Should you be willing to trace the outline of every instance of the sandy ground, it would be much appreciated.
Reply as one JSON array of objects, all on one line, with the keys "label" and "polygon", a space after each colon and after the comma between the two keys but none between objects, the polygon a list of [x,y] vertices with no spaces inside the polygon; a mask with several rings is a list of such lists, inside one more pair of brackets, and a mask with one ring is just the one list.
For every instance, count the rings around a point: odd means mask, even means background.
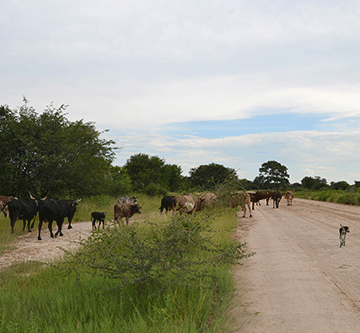
[{"label": "sandy ground", "polygon": [[[236,234],[240,241],[248,243],[248,252],[256,252],[256,255],[243,260],[244,265],[237,267],[235,272],[239,293],[234,302],[232,313],[236,323],[236,332],[249,333],[291,333],[304,332],[345,333],[360,332],[360,207],[347,206],[299,199],[295,199],[292,206],[286,206],[286,202],[282,199],[279,209],[272,209],[272,202],[267,207],[264,200],[261,207],[256,206],[252,217],[240,218]],[[19,237],[12,248],[0,257],[0,270],[14,262],[33,260],[46,262],[60,257],[64,253],[60,248],[75,248],[78,241],[91,235],[91,222],[73,223],[73,229],[68,230],[65,222],[62,237],[50,238],[48,230],[42,229],[42,241],[37,241],[37,230]],[[350,226],[350,232],[347,236],[345,247],[339,249],[339,240],[338,231],[340,223]]]},{"label": "sandy ground", "polygon": [[[237,233],[238,238],[248,243],[248,252],[256,252],[255,256],[245,259],[242,267],[236,269],[236,275],[239,292],[232,314],[237,320],[237,332],[248,333],[277,332],[275,333],[318,332],[330,333],[339,332],[360,332],[360,207],[349,206],[299,199],[295,199],[292,206],[286,206],[286,202],[282,200],[279,209],[264,205],[255,208],[252,218],[241,219]],[[341,224],[349,226],[351,232],[347,235],[345,247],[340,248],[338,230]]]},{"label": "sandy ground", "polygon": [[[48,229],[43,228],[41,233],[42,241],[37,241],[38,231],[35,227],[32,232],[18,237],[16,241],[0,258],[0,269],[4,268],[15,262],[22,261],[36,261],[49,262],[57,259],[65,253],[61,248],[69,249],[75,249],[80,241],[89,237],[91,233],[92,227],[91,221],[89,222],[82,222],[72,223],[73,229],[67,229],[67,223],[64,223],[63,230],[63,236],[61,237],[51,238]],[[57,229],[55,222],[54,224],[54,234]],[[5,222],[9,222],[7,218]]]}]

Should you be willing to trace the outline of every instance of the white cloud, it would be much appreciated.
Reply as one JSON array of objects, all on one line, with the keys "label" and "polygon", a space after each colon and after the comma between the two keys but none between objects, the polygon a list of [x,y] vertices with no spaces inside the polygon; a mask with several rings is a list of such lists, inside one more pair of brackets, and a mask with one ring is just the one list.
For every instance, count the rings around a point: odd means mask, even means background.
[{"label": "white cloud", "polygon": [[[350,181],[359,165],[356,152],[359,142],[356,131],[360,126],[356,121],[345,123],[346,117],[359,117],[360,93],[358,50],[360,32],[359,3],[355,1],[242,1],[201,1],[162,2],[157,0],[120,2],[112,0],[98,1],[52,1],[36,0],[29,2],[15,0],[3,2],[0,14],[0,102],[14,108],[20,104],[24,94],[39,113],[53,100],[54,106],[69,104],[67,111],[71,120],[82,119],[96,122],[97,126],[125,134],[120,143],[125,149],[119,153],[123,164],[132,153],[147,152],[166,156],[167,162],[180,164],[187,170],[200,164],[215,162],[237,169],[241,166],[239,173],[251,179],[257,175],[257,165],[272,159],[283,159],[291,165],[297,178],[306,170],[315,174],[322,171],[335,179],[343,177]],[[282,133],[255,134],[238,137],[228,137],[225,128],[223,139],[162,137],[163,126],[170,123],[193,121],[243,119],[249,117],[286,112],[323,115],[327,120],[319,132],[305,131]],[[349,131],[350,137],[341,132]]]}]

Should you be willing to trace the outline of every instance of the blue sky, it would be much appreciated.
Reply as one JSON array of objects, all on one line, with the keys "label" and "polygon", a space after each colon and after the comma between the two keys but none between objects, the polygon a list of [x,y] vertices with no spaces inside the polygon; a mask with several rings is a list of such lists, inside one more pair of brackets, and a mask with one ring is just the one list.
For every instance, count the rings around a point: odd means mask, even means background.
[{"label": "blue sky", "polygon": [[104,135],[115,140],[120,148],[114,164],[123,165],[132,154],[144,153],[164,158],[166,163],[180,165],[185,176],[190,169],[203,164],[218,163],[237,170],[239,177],[252,180],[258,175],[261,164],[270,160],[275,160],[288,167],[291,182],[299,182],[304,176],[320,176],[329,182],[345,180],[351,183],[360,179],[360,74],[360,3],[356,1],[279,1],[188,1],[132,0],[121,2],[111,0],[97,1],[77,1],[14,0],[3,2],[0,14],[0,104],[6,104],[13,108],[20,106],[24,95],[40,114],[51,101],[56,107],[66,103],[69,120],[94,121],[99,130],[110,129]]}]

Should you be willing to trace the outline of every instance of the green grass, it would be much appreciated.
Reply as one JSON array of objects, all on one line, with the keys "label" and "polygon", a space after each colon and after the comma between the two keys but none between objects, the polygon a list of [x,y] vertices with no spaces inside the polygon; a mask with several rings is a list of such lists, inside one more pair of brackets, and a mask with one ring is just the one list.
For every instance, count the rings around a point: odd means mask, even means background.
[{"label": "green grass", "polygon": [[[0,332],[162,332],[225,332],[231,330],[227,314],[235,288],[230,265],[219,265],[211,271],[217,278],[210,288],[187,287],[179,285],[174,285],[160,293],[157,284],[129,284],[119,289],[118,280],[105,277],[97,272],[89,273],[88,269],[74,269],[71,263],[66,261],[60,266],[49,266],[39,263],[22,263],[11,266],[0,274]],[[198,212],[197,218],[211,221],[201,233],[217,244],[229,246],[237,243],[231,236],[237,224],[234,210],[223,210]],[[148,235],[155,224],[169,223],[173,215],[159,215],[160,197],[148,197],[138,195],[138,201],[142,207],[142,214],[136,216],[139,235]],[[89,221],[91,211],[106,211],[108,219],[112,219],[112,209],[116,198],[107,197],[84,198],[79,204],[74,221]],[[17,222],[14,235],[10,233],[9,219],[1,219],[0,238],[9,244],[22,232],[22,222]]]},{"label": "green grass", "polygon": [[320,201],[331,202],[350,205],[360,205],[360,193],[358,190],[354,192],[345,191],[341,190],[320,190],[316,191],[305,190],[294,193],[296,197],[301,198]]}]

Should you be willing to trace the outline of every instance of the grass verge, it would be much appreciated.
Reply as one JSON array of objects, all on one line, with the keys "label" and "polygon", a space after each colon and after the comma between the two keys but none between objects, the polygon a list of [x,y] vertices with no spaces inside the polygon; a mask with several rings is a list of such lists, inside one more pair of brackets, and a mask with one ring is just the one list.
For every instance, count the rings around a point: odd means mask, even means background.
[{"label": "grass verge", "polygon": [[[231,329],[227,316],[229,304],[234,291],[233,279],[230,273],[233,261],[216,251],[222,249],[224,253],[231,253],[231,249],[238,245],[231,235],[237,223],[234,210],[221,210],[216,213],[207,211],[198,213],[195,217],[185,217],[179,220],[179,224],[171,224],[174,219],[170,216],[160,215],[157,210],[160,200],[146,197],[138,199],[143,209],[143,213],[131,227],[118,227],[117,240],[127,241],[120,246],[111,238],[110,229],[93,232],[93,238],[82,247],[82,253],[86,256],[69,255],[65,261],[54,266],[49,266],[39,263],[24,263],[13,265],[5,271],[0,272],[0,332],[186,332],[225,332]],[[91,199],[82,201],[78,210],[80,221],[82,216],[90,216],[89,212],[112,206],[114,198]],[[122,258],[132,257],[126,262],[141,269],[121,272],[123,262],[104,255],[111,252]],[[85,258],[95,260],[97,267],[91,268]],[[97,246],[106,244],[110,247],[101,252]],[[109,262],[112,270],[120,274],[110,274],[108,268]],[[152,257],[158,257],[162,260],[154,262]],[[130,247],[129,243],[135,243],[136,247]],[[142,272],[151,266],[147,273]],[[5,233],[11,233],[8,227]],[[106,267],[105,274],[101,267]],[[216,261],[217,255],[221,260]]]}]

